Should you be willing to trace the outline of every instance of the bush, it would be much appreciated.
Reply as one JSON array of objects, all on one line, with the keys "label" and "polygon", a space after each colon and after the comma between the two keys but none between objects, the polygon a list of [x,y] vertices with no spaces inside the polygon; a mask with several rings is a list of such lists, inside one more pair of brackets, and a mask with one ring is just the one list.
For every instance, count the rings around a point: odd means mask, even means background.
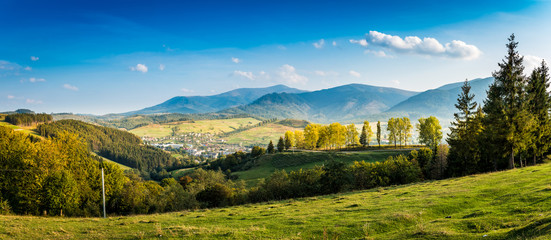
[{"label": "bush", "polygon": [[224,185],[218,183],[208,187],[196,195],[196,199],[201,202],[207,207],[216,207],[223,206],[227,205],[232,193],[231,189]]}]

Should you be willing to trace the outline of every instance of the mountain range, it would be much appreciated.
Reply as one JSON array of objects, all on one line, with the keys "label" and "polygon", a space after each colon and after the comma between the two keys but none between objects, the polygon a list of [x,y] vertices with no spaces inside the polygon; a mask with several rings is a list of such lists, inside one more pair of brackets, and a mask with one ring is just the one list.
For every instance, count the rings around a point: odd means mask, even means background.
[{"label": "mountain range", "polygon": [[261,88],[241,88],[216,95],[210,96],[180,96],[174,97],[160,104],[150,107],[135,111],[124,113],[122,115],[150,114],[163,113],[204,113],[215,112],[229,108],[248,104],[262,96],[271,93],[280,93],[284,92],[289,93],[300,93],[305,91],[288,87],[284,85],[276,85],[271,87]]},{"label": "mountain range", "polygon": [[[435,116],[442,119],[451,119],[456,110],[454,105],[464,82],[457,82],[422,92],[417,92],[385,87],[380,87],[361,84],[352,84],[310,92],[288,87],[283,84],[265,88],[242,88],[211,96],[181,96],[172,98],[158,105],[132,112],[124,113],[123,115],[163,113],[201,113],[214,112],[236,114],[248,114],[268,118],[289,118],[302,119],[314,122],[325,123],[340,121],[349,122],[360,122],[364,120],[374,121],[379,120],[383,121],[390,117],[398,117],[407,116],[411,119],[416,119],[420,117]],[[470,80],[471,92],[475,94],[475,101],[481,104],[486,95],[486,90],[493,81],[492,77]]]}]

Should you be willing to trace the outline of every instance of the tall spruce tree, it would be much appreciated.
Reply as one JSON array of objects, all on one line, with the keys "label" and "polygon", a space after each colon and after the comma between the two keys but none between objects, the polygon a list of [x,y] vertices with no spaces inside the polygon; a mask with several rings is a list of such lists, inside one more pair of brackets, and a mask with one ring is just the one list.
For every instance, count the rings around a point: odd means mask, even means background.
[{"label": "tall spruce tree", "polygon": [[477,104],[474,100],[475,95],[470,93],[471,87],[468,81],[466,79],[462,87],[462,92],[458,95],[456,107],[458,112],[454,113],[454,120],[451,124],[447,140],[450,147],[448,163],[449,167],[448,166],[449,175],[454,176],[459,176],[474,173],[477,165],[476,160],[472,158],[471,145],[473,141],[472,133],[469,132],[469,126],[473,117],[473,112],[476,108]]},{"label": "tall spruce tree", "polygon": [[277,147],[278,152],[283,152],[285,146],[283,137],[280,137],[278,142]]},{"label": "tall spruce tree", "polygon": [[267,148],[267,152],[271,154],[275,152],[274,146],[272,140],[270,140],[270,141]]},{"label": "tall spruce tree", "polygon": [[377,123],[377,134],[376,132],[377,141],[380,149],[381,141],[381,125],[379,120]]},{"label": "tall spruce tree", "polygon": [[544,153],[551,147],[551,123],[549,115],[549,112],[551,108],[551,98],[549,92],[546,90],[550,87],[549,70],[544,60],[541,65],[532,71],[531,76],[529,77],[526,89],[528,101],[528,110],[534,118],[535,127],[533,129],[533,140],[530,148],[533,159],[533,164],[536,164],[538,158],[541,158]]},{"label": "tall spruce tree", "polygon": [[[526,110],[527,104],[527,96],[525,91],[526,83],[526,79],[523,73],[524,68],[523,64],[523,58],[517,51],[518,42],[515,42],[515,36],[513,33],[508,39],[507,50],[507,54],[500,64],[498,62],[499,69],[492,74],[495,80],[488,91],[488,96],[485,102],[484,111],[487,117],[485,123],[486,133],[494,137],[488,137],[492,144],[492,150],[501,152],[502,154],[497,153],[495,157],[502,156],[508,158],[507,168],[515,168],[515,155],[524,151],[530,146],[532,138],[530,129],[533,123],[530,113]],[[494,159],[494,165],[497,167],[499,159]]]},{"label": "tall spruce tree", "polygon": [[363,128],[362,126],[362,131],[360,137],[360,143],[364,146],[369,146],[369,144],[372,134],[373,134],[370,126],[368,121],[364,121]]}]

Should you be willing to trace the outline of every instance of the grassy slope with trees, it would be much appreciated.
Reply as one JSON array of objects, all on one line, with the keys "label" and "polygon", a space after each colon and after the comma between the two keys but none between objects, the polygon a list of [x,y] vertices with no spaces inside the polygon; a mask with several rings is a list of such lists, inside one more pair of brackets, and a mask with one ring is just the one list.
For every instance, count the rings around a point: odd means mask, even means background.
[{"label": "grassy slope with trees", "polygon": [[372,162],[383,161],[390,156],[396,156],[400,154],[406,154],[410,151],[401,151],[387,150],[389,151],[349,152],[287,152],[279,154],[267,154],[260,157],[255,161],[255,165],[249,169],[243,171],[239,171],[232,173],[238,176],[238,179],[246,181],[248,185],[253,185],[267,176],[269,176],[277,170],[284,170],[288,172],[293,171],[297,171],[301,169],[310,169],[316,166],[321,166],[332,160],[337,160],[350,165],[354,163],[354,161],[361,161]]},{"label": "grassy slope with trees", "polygon": [[214,209],[207,209],[164,214],[111,217],[106,219],[90,218],[62,218],[15,216],[0,216],[0,221],[4,223],[0,231],[0,239],[56,238],[60,239],[107,238],[130,239],[157,238],[161,237],[195,239],[247,239],[270,238],[297,239],[477,239],[547,239],[551,232],[551,198],[549,198],[551,177],[551,163],[525,168],[408,185],[387,187],[348,193]]}]

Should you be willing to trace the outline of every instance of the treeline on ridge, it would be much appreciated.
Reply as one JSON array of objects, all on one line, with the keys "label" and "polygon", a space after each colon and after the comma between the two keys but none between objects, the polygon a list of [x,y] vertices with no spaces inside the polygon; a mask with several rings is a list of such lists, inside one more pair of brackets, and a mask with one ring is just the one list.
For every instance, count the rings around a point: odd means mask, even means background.
[{"label": "treeline on ridge", "polygon": [[5,121],[14,125],[25,126],[30,126],[34,124],[41,123],[49,122],[53,120],[52,115],[43,113],[36,114],[32,113],[16,113],[14,114],[10,114],[5,117]]},{"label": "treeline on ridge", "polygon": [[116,128],[123,128],[129,130],[137,128],[151,124],[159,124],[182,121],[206,120],[217,119],[225,119],[240,118],[253,117],[247,114],[237,114],[215,113],[193,114],[171,113],[166,114],[159,114],[141,115],[137,115],[126,117],[119,119],[110,120],[106,121],[101,120],[97,120],[96,123],[104,126]]}]

